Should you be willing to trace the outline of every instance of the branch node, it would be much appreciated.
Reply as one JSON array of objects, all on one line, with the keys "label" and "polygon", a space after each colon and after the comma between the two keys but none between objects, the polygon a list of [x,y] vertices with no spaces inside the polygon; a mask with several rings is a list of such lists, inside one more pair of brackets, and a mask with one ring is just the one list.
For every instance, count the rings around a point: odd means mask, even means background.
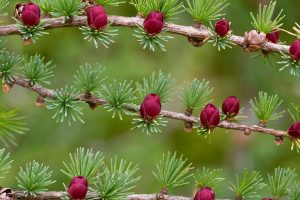
[{"label": "branch node", "polygon": [[280,145],[284,143],[284,138],[281,136],[275,136],[275,143],[276,145]]},{"label": "branch node", "polygon": [[156,200],[167,200],[168,199],[166,195],[162,194],[157,194],[156,196]]},{"label": "branch node", "polygon": [[7,188],[1,188],[0,186],[0,199],[3,200],[8,200],[15,199],[15,196],[13,191],[11,190],[13,189]]},{"label": "branch node", "polygon": [[[32,44],[33,41],[32,40],[31,38],[25,39],[23,40],[23,44],[24,46],[27,46],[29,45]],[[21,35],[22,36],[22,35]],[[23,37],[22,38],[23,38]]]},{"label": "branch node", "polygon": [[244,41],[243,46],[246,51],[248,51],[252,52],[260,50],[265,45],[267,41],[266,34],[262,32],[259,32],[255,30],[251,30],[250,32],[246,32],[244,35]]},{"label": "branch node", "polygon": [[268,123],[264,120],[260,120],[259,122],[259,126],[265,128],[267,124]]},{"label": "branch node", "polygon": [[[198,47],[202,47],[204,44],[205,38],[201,39],[193,37],[189,37],[188,35],[187,40],[188,38],[188,42],[190,42],[193,46]],[[202,24],[198,22],[194,22],[193,27],[194,28],[201,31],[206,31],[208,30],[207,27],[203,26]]]},{"label": "branch node", "polygon": [[[193,124],[194,123],[190,122],[185,121],[185,128],[184,130],[189,133],[191,133],[193,129]],[[187,108],[184,114],[185,116],[190,117],[192,116],[193,110],[194,109],[188,108]]]},{"label": "branch node", "polygon": [[251,130],[247,128],[247,129],[244,130],[244,134],[247,136],[250,136],[251,132]]},{"label": "branch node", "polygon": [[36,100],[35,103],[36,106],[39,107],[44,107],[45,103],[45,96],[43,95],[39,95]]},{"label": "branch node", "polygon": [[12,88],[14,84],[15,83],[11,82],[9,83],[5,83],[2,85],[2,89],[4,93],[9,93]]}]

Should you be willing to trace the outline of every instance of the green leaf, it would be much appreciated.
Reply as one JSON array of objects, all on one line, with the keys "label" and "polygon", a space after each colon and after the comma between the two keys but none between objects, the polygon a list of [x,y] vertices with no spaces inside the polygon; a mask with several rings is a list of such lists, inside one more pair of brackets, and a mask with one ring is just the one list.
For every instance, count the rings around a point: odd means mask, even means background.
[{"label": "green leaf", "polygon": [[71,21],[74,16],[77,16],[83,13],[83,8],[84,8],[86,4],[81,1],[77,0],[47,0],[51,3],[52,7],[52,11],[53,10],[50,14],[56,17],[61,17],[61,16],[65,17],[65,22]]},{"label": "green leaf", "polygon": [[166,51],[165,46],[163,43],[168,42],[168,40],[174,38],[171,36],[167,36],[159,34],[155,35],[149,35],[143,28],[143,27],[138,26],[138,30],[135,30],[135,34],[133,34],[134,36],[138,38],[138,40],[139,44],[143,46],[143,49],[149,49],[154,52],[157,48],[158,49],[165,52]]},{"label": "green leaf", "polygon": [[281,71],[288,69],[290,70],[290,74],[294,76],[299,76],[300,66],[300,60],[293,59],[290,54],[285,53],[281,52],[280,51],[281,56],[281,60],[277,62],[279,64],[283,66],[278,70]]},{"label": "green leaf", "polygon": [[276,112],[283,101],[279,99],[278,95],[277,94],[273,95],[269,95],[265,92],[260,91],[262,92],[259,92],[258,99],[254,97],[255,98],[250,100],[251,112],[256,115],[256,116],[260,121],[260,125],[266,125],[267,122],[272,120],[276,120],[282,117],[284,112],[285,111],[277,112]]},{"label": "green leaf", "polygon": [[137,165],[133,166],[131,162],[129,163],[124,159],[118,160],[116,156],[115,159],[111,159],[110,163],[110,167],[105,167],[103,172],[98,175],[91,190],[95,191],[98,194],[101,200],[126,200],[128,195],[133,194],[129,191],[134,188],[133,184],[139,180],[140,180],[140,177],[135,177],[136,172],[139,170]]},{"label": "green leaf", "polygon": [[13,53],[12,53],[5,51],[1,51],[0,54],[0,76],[2,79],[2,84],[7,83],[11,83],[15,74],[17,69],[18,69],[20,64],[22,60],[21,58]]},{"label": "green leaf", "polygon": [[292,103],[291,106],[293,107],[290,109],[288,109],[288,111],[290,115],[294,122],[299,121],[300,121],[300,106],[298,106]]},{"label": "green leaf", "polygon": [[265,188],[266,184],[264,182],[263,184],[263,179],[259,171],[252,171],[244,170],[244,172],[242,176],[240,176],[236,175],[236,182],[235,184],[231,182],[231,186],[228,188],[235,193],[236,197],[238,197],[241,199],[256,199],[260,197],[257,192],[262,189]]},{"label": "green leaf", "polygon": [[3,109],[1,110],[0,111],[0,140],[3,144],[4,146],[8,147],[9,145],[10,144],[17,145],[15,141],[15,135],[18,134],[24,134],[28,129],[26,128],[26,124],[23,117],[18,116],[17,111],[18,110],[11,110]]},{"label": "green leaf", "polygon": [[16,20],[16,25],[18,28],[21,34],[24,41],[27,42],[29,41],[29,43],[32,41],[34,43],[42,36],[49,34],[50,33],[43,31],[45,30],[46,22],[42,20],[38,25],[34,26],[27,26],[23,24],[23,23],[18,20]]},{"label": "green leaf", "polygon": [[142,83],[136,82],[136,86],[137,90],[136,89],[138,99],[138,103],[141,104],[146,96],[149,94],[153,93],[159,96],[161,100],[162,104],[169,100],[168,97],[170,93],[171,88],[174,84],[175,80],[172,78],[170,74],[166,75],[164,75],[162,71],[157,72],[159,73],[153,72],[152,74],[148,79],[144,78]]},{"label": "green leaf", "polygon": [[298,183],[294,185],[292,189],[290,189],[288,197],[288,200],[299,200],[300,198],[300,184]]},{"label": "green leaf", "polygon": [[289,168],[281,168],[279,167],[274,170],[274,174],[268,174],[269,186],[271,190],[271,192],[274,198],[280,199],[288,195],[289,194],[289,190],[296,182],[296,180],[297,174],[296,174],[294,169],[292,170]]},{"label": "green leaf", "polygon": [[264,33],[267,34],[279,28],[284,24],[280,22],[284,19],[285,15],[282,14],[283,10],[283,9],[274,17],[273,18],[276,5],[276,1],[270,1],[268,5],[264,5],[260,4],[258,13],[255,18],[255,16],[252,12],[250,13],[252,20],[251,24],[256,28],[256,30]]},{"label": "green leaf", "polygon": [[118,5],[124,3],[127,1],[112,0],[94,0],[96,4],[98,4],[104,6],[108,5],[113,6],[120,6]]},{"label": "green leaf", "polygon": [[149,12],[145,6],[144,5],[150,0],[130,0],[130,4],[131,4],[135,7],[138,12],[138,16],[139,15],[146,17],[147,13]]},{"label": "green leaf", "polygon": [[146,120],[140,116],[135,117],[137,118],[133,118],[133,122],[132,122],[134,126],[131,130],[138,128],[142,129],[142,133],[146,133],[146,135],[149,135],[157,133],[161,133],[161,131],[160,127],[163,126],[165,127],[167,122],[161,117],[157,117],[157,118],[150,121],[148,120]]},{"label": "green leaf", "polygon": [[83,26],[79,28],[84,36],[84,39],[89,41],[93,41],[94,44],[97,49],[98,47],[98,42],[99,42],[106,48],[108,48],[108,44],[109,45],[114,42],[113,38],[119,34],[115,33],[119,30],[115,29],[110,30],[106,28],[109,28],[109,24],[105,29],[97,30],[94,29],[86,26]]},{"label": "green leaf", "polygon": [[47,15],[51,13],[52,11],[53,13],[53,8],[51,2],[52,1],[46,0],[30,0],[34,3],[38,4],[44,14]]},{"label": "green leaf", "polygon": [[5,39],[0,39],[0,56],[2,52],[5,51],[5,47],[6,41]]},{"label": "green leaf", "polygon": [[298,154],[300,151],[300,139],[292,139],[291,141],[292,143],[291,150],[294,150],[295,147],[296,150]]},{"label": "green leaf", "polygon": [[215,189],[217,184],[226,179],[221,177],[220,176],[222,172],[222,169],[211,169],[203,167],[201,171],[197,169],[197,173],[194,176],[195,181],[197,189],[198,188],[207,187]]},{"label": "green leaf", "polygon": [[294,25],[293,29],[295,32],[295,36],[296,34],[297,38],[300,38],[300,25],[296,22],[295,23],[295,27]]},{"label": "green leaf", "polygon": [[92,94],[94,92],[98,91],[101,87],[102,84],[105,79],[102,74],[105,69],[100,65],[98,65],[94,67],[91,65],[87,63],[83,66],[80,66],[80,69],[79,69],[74,77],[75,79],[75,83],[78,87],[79,88],[86,93]]},{"label": "green leaf", "polygon": [[70,153],[69,155],[70,159],[69,163],[65,162],[63,162],[65,169],[61,169],[62,172],[71,179],[76,176],[83,176],[89,180],[89,182],[93,181],[95,179],[95,175],[103,165],[104,164],[103,160],[104,158],[102,152],[98,151],[94,152],[92,148],[87,150],[82,147],[78,148],[77,147],[76,153],[72,154]]},{"label": "green leaf", "polygon": [[0,179],[6,178],[3,176],[8,173],[8,172],[11,168],[11,163],[12,165],[13,160],[10,159],[10,153],[5,153],[5,149],[3,148],[4,149],[0,149]]},{"label": "green leaf", "polygon": [[210,96],[214,88],[210,88],[209,86],[209,82],[205,80],[200,81],[197,79],[192,79],[194,80],[190,83],[186,83],[185,87],[183,88],[182,93],[180,98],[187,108],[188,109],[193,110],[196,108],[201,108],[211,101],[211,99],[209,99],[209,94]]},{"label": "green leaf", "polygon": [[19,187],[24,190],[25,194],[28,195],[32,195],[35,197],[37,193],[42,193],[48,190],[46,187],[56,182],[51,180],[52,171],[49,171],[49,167],[39,163],[35,161],[31,161],[33,162],[28,163],[24,169],[21,166],[17,177],[16,178],[18,183],[18,187]]},{"label": "green leaf", "polygon": [[101,91],[99,95],[100,97],[101,98],[107,102],[104,106],[109,112],[113,112],[112,118],[113,117],[114,119],[117,114],[121,120],[123,119],[122,114],[123,113],[127,115],[131,114],[130,113],[126,108],[127,104],[132,104],[135,98],[134,95],[134,91],[131,86],[133,82],[129,82],[125,81],[123,83],[119,83],[115,80],[113,80],[113,83],[108,85],[103,85]]},{"label": "green leaf", "polygon": [[174,15],[181,13],[182,12],[183,12],[182,6],[183,8],[183,3],[177,0],[154,0],[156,1],[150,0],[131,0],[131,4],[134,5],[138,12],[138,13],[144,17],[145,17],[152,11],[159,11],[163,13],[164,15],[164,19],[167,21],[174,19]]},{"label": "green leaf", "polygon": [[202,24],[208,23],[209,22],[213,20],[216,20],[220,18],[226,14],[220,13],[230,4],[226,2],[228,1],[226,0],[187,0],[187,4],[188,6],[189,7],[185,8],[191,15],[194,19],[196,21]]},{"label": "green leaf", "polygon": [[83,103],[79,101],[78,94],[76,90],[73,86],[69,87],[70,86],[64,86],[66,87],[59,90],[54,91],[54,96],[55,94],[56,99],[52,100],[46,100],[51,104],[46,107],[49,109],[55,109],[56,111],[52,118],[57,120],[55,121],[63,123],[66,119],[67,120],[69,125],[70,127],[72,121],[75,122],[79,121],[83,123],[84,123],[83,119],[80,117],[83,115],[82,110],[83,109],[77,105]]},{"label": "green leaf", "polygon": [[152,172],[155,177],[159,182],[161,187],[165,189],[168,189],[178,187],[183,185],[190,184],[189,183],[188,179],[194,175],[189,173],[192,168],[192,163],[187,163],[187,159],[183,160],[183,156],[181,155],[178,159],[175,152],[172,156],[168,151],[167,155],[163,154],[162,158],[156,166],[156,170]]},{"label": "green leaf", "polygon": [[27,81],[29,81],[31,85],[35,85],[36,84],[41,85],[43,84],[50,85],[50,81],[47,80],[55,75],[53,73],[54,66],[52,65],[52,61],[47,62],[43,62],[45,58],[40,56],[41,55],[35,54],[37,55],[32,56],[27,60],[24,61],[24,64],[22,68],[22,73]]},{"label": "green leaf", "polygon": [[[9,3],[8,0],[0,0],[0,12],[4,12],[2,11],[7,7]],[[2,16],[6,14],[2,14],[0,16],[2,15]]]}]

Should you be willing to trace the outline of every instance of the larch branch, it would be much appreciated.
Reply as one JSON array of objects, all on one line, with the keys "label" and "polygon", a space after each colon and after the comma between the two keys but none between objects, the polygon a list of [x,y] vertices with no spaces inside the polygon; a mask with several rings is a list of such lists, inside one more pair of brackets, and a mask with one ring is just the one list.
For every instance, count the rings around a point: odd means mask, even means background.
[{"label": "larch branch", "polygon": [[[183,36],[196,39],[203,40],[209,37],[209,31],[204,29],[198,29],[192,26],[186,26],[169,23],[165,23],[165,27],[166,31],[172,34],[182,35]],[[86,16],[75,16],[71,22],[66,23],[63,17],[54,18],[50,18],[44,19],[46,22],[46,29],[50,29],[66,27],[78,27],[86,25]],[[136,28],[138,26],[143,26],[143,21],[144,19],[138,16],[134,17],[114,16],[112,15],[108,17],[109,21],[112,26],[116,26]],[[266,42],[256,49],[261,49],[267,51],[279,52],[283,52],[287,53],[290,46],[279,44],[275,44],[270,42]],[[0,36],[19,35],[20,33],[15,23],[10,25],[6,25],[0,26]],[[245,45],[245,41],[244,37],[233,35],[229,39],[235,44],[242,47]]]},{"label": "larch branch", "polygon": [[[279,137],[283,137],[292,139],[287,133],[286,131],[279,130],[268,128],[263,127],[255,125],[243,125],[230,122],[226,121],[223,121],[219,123],[218,127],[221,128],[240,131],[247,133],[256,132],[262,133]],[[16,76],[13,79],[14,84],[25,88],[31,90],[35,92],[41,96],[50,98],[54,99],[56,98],[53,90],[40,86],[36,85],[32,85],[26,80]],[[166,118],[188,122],[198,124],[200,123],[199,118],[192,116],[187,116],[183,113],[176,112],[164,110],[162,110],[161,115]],[[87,96],[83,94],[78,96],[78,101],[82,101],[90,104],[103,105],[109,103],[105,100],[98,97],[93,96],[89,97],[85,97]],[[131,112],[139,112],[139,106],[135,105],[126,105],[126,109]]]},{"label": "larch branch", "polygon": [[[35,197],[26,196],[24,192],[22,191],[16,191],[9,195],[10,196],[11,196],[9,200],[16,200],[14,199],[23,200],[59,200],[63,199],[64,194],[63,192],[51,191],[40,194],[39,194]],[[133,195],[129,195],[127,199],[130,200],[193,200],[193,198],[191,197],[178,196],[166,195],[160,196],[162,195],[152,194],[131,194]],[[87,195],[87,198],[95,198],[99,197],[96,193],[92,192]],[[225,199],[216,199],[219,200],[227,200]]]}]

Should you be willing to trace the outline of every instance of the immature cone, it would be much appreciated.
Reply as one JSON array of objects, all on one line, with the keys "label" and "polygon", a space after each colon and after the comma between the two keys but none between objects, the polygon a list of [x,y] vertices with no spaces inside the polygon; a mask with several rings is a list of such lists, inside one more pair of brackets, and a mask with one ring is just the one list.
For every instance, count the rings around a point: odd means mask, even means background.
[{"label": "immature cone", "polygon": [[260,47],[263,46],[267,40],[266,35],[265,33],[256,31],[257,30],[253,30],[249,32],[246,32],[244,35],[244,45],[246,48],[246,50],[252,51],[256,51],[262,48]]},{"label": "immature cone", "polygon": [[209,103],[202,111],[200,115],[200,120],[202,125],[209,129],[213,128],[219,124],[220,120],[220,116],[218,108],[212,104]]},{"label": "immature cone", "polygon": [[280,31],[278,30],[276,30],[272,32],[267,34],[266,37],[268,40],[269,41],[273,43],[277,44],[279,40]]},{"label": "immature cone", "polygon": [[107,25],[108,21],[108,17],[104,9],[101,5],[96,5],[89,7],[87,10],[87,20],[88,24],[91,28],[95,30],[99,30],[105,28]]},{"label": "immature cone", "polygon": [[289,51],[293,59],[298,60],[300,59],[300,39],[298,39],[294,41],[291,45],[289,49]]},{"label": "immature cone", "polygon": [[292,138],[296,139],[300,139],[300,122],[296,122],[290,126],[288,130],[288,133]]},{"label": "immature cone", "polygon": [[153,35],[159,34],[162,30],[164,26],[164,16],[162,12],[157,11],[153,11],[149,13],[149,14],[145,20],[143,24],[144,26],[144,28],[148,34]]},{"label": "immature cone", "polygon": [[22,21],[24,25],[29,26],[35,26],[39,24],[41,17],[41,13],[40,9],[38,5],[34,3],[25,3],[27,4],[23,4],[23,6],[21,16]]},{"label": "immature cone", "polygon": [[150,121],[154,119],[160,114],[161,110],[161,103],[160,98],[158,95],[154,94],[150,94],[146,96],[140,107],[140,113],[143,118]]},{"label": "immature cone", "polygon": [[72,179],[68,188],[67,191],[70,198],[70,199],[75,200],[81,199],[79,200],[85,199],[88,191],[88,182],[86,178],[82,176],[77,176]]},{"label": "immature cone", "polygon": [[196,194],[194,198],[194,200],[215,200],[215,195],[214,191],[211,188],[207,187],[203,187],[205,188],[201,188]]},{"label": "immature cone", "polygon": [[223,18],[223,19],[220,20],[216,22],[215,27],[215,32],[219,35],[223,37],[224,36],[230,31],[230,22],[227,20]]},{"label": "immature cone", "polygon": [[237,115],[239,113],[240,105],[239,100],[234,96],[229,96],[231,97],[227,97],[224,101],[222,105],[222,109],[223,113],[224,114],[229,117],[233,117]]}]

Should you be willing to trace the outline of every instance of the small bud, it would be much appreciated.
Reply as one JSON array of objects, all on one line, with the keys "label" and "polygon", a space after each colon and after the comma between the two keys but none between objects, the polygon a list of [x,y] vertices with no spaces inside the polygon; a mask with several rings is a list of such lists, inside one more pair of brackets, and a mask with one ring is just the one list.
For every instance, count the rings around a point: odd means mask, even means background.
[{"label": "small bud", "polygon": [[9,93],[12,87],[13,87],[13,83],[6,83],[2,85],[2,91],[5,93]]},{"label": "small bud", "polygon": [[160,114],[161,110],[161,103],[160,98],[158,95],[154,94],[151,94],[147,95],[141,105],[140,109],[140,113],[142,117],[146,120],[150,120],[150,121],[154,119]]},{"label": "small bud", "polygon": [[267,34],[266,37],[268,40],[269,41],[273,43],[277,44],[279,40],[280,31],[278,30],[276,30],[272,32]]},{"label": "small bud", "polygon": [[71,181],[69,186],[67,190],[69,197],[74,200],[76,199],[76,200],[80,199],[85,199],[88,191],[88,182],[86,178],[82,176],[75,176]]},{"label": "small bud", "polygon": [[38,5],[33,3],[27,3],[23,5],[21,16],[22,21],[24,25],[29,26],[35,26],[39,24],[41,17],[41,13],[40,9]]},{"label": "small bud", "polygon": [[164,16],[162,12],[155,11],[151,11],[145,20],[143,24],[144,26],[144,28],[148,34],[153,35],[159,34],[162,30],[164,26]]},{"label": "small bud", "polygon": [[220,20],[216,22],[215,27],[215,32],[222,37],[226,35],[230,30],[230,22],[227,20],[223,18],[223,19]]},{"label": "small bud", "polygon": [[276,145],[280,145],[284,143],[284,139],[283,136],[275,136],[275,143]]},{"label": "small bud", "polygon": [[215,200],[215,195],[214,191],[211,188],[207,187],[203,187],[205,188],[201,188],[196,194],[194,198],[194,200]]},{"label": "small bud", "polygon": [[296,122],[290,126],[288,130],[288,135],[295,139],[300,139],[300,122]]},{"label": "small bud", "polygon": [[265,120],[260,120],[259,122],[259,126],[265,128],[267,125],[267,121]]},{"label": "small bud", "polygon": [[289,51],[293,59],[298,60],[300,60],[300,39],[298,39],[294,41],[291,45],[289,49]]},{"label": "small bud", "polygon": [[87,20],[88,24],[91,28],[95,30],[99,30],[105,28],[107,25],[108,21],[108,17],[104,9],[101,5],[96,5],[89,7],[87,10]]},{"label": "small bud", "polygon": [[263,198],[262,200],[274,200],[271,198],[265,197],[267,198]]},{"label": "small bud", "polygon": [[88,104],[91,110],[95,110],[98,106],[98,104],[97,103],[89,102],[88,103]]},{"label": "small bud", "polygon": [[32,44],[32,42],[33,42],[31,38],[29,38],[23,41],[23,45],[26,46]]},{"label": "small bud", "polygon": [[45,104],[45,97],[43,95],[39,95],[37,98],[35,103],[37,107],[43,107]]},{"label": "small bud", "polygon": [[230,117],[234,117],[235,116],[239,113],[240,105],[239,100],[234,96],[229,96],[231,97],[227,97],[224,101],[222,105],[222,109],[223,113],[224,114],[230,118]]},{"label": "small bud", "polygon": [[247,129],[244,130],[244,134],[247,136],[250,136],[251,132],[251,130],[247,128]]},{"label": "small bud", "polygon": [[218,108],[212,104],[209,103],[202,111],[200,115],[200,120],[202,125],[209,129],[213,128],[219,124],[220,120],[220,116]]}]

